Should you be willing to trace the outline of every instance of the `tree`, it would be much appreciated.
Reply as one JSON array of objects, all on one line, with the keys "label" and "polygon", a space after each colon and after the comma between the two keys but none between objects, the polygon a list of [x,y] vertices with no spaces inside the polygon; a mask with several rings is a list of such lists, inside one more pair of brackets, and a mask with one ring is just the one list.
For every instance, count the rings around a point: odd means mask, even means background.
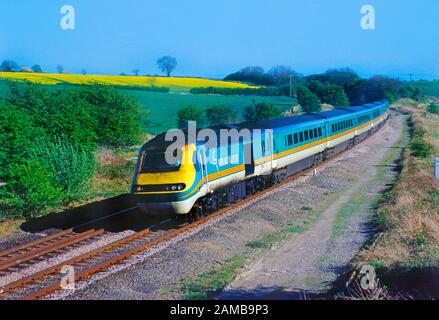
[{"label": "tree", "polygon": [[12,72],[18,69],[18,66],[16,62],[11,60],[4,60],[1,65],[0,67],[0,71],[7,72]]},{"label": "tree", "polygon": [[33,66],[32,67],[33,72],[39,73],[43,73],[43,71],[40,65],[38,64],[36,64]]},{"label": "tree", "polygon": [[140,70],[136,68],[136,69],[133,70],[133,74],[136,76],[138,76],[140,71]]},{"label": "tree", "polygon": [[299,74],[290,67],[288,66],[280,65],[276,65],[278,66],[273,66],[267,73],[267,74],[271,79],[272,84],[276,86],[283,86],[288,85],[293,85],[300,81]]},{"label": "tree", "polygon": [[57,72],[60,74],[63,74],[64,72],[64,67],[61,65],[57,65],[56,70],[57,68]]},{"label": "tree", "polygon": [[234,109],[229,106],[221,105],[215,105],[208,108],[207,107],[206,113],[206,117],[208,120],[210,125],[215,126],[219,125],[230,124],[234,122],[235,121],[235,117],[236,111],[235,113]]},{"label": "tree", "polygon": [[225,77],[224,80],[230,81],[239,81],[248,82],[259,85],[269,86],[273,85],[272,80],[265,72],[263,68],[258,66],[249,66],[242,69],[235,73],[233,73]]},{"label": "tree", "polygon": [[156,61],[159,68],[162,72],[166,73],[166,74],[169,78],[170,76],[173,70],[174,71],[177,66],[177,62],[176,58],[168,56],[164,56]]},{"label": "tree", "polygon": [[331,105],[337,108],[343,108],[349,106],[349,100],[344,90],[341,86],[333,84],[327,83],[322,89],[320,94],[320,98],[323,102]]},{"label": "tree", "polygon": [[253,102],[253,104],[247,107],[244,111],[244,117],[246,121],[251,122],[255,122],[261,120],[265,120],[282,117],[282,111],[276,106],[270,103],[265,102],[257,103]]},{"label": "tree", "polygon": [[186,128],[188,124],[188,121],[196,121],[198,124],[203,122],[203,120],[204,120],[202,111],[197,107],[192,105],[188,105],[180,108],[177,113],[177,119],[178,127],[182,129]]},{"label": "tree", "polygon": [[301,86],[297,88],[297,96],[299,104],[301,105],[304,112],[317,112],[321,110],[321,103],[317,95],[311,92],[307,87]]},{"label": "tree", "polygon": [[87,71],[84,69],[82,69],[82,74],[85,75],[87,74]]}]

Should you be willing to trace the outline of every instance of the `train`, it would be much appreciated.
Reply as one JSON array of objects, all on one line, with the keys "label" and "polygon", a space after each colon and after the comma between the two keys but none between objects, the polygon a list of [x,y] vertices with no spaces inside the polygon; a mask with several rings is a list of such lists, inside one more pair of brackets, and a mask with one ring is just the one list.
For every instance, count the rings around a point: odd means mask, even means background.
[{"label": "train", "polygon": [[[358,106],[353,106],[322,112],[308,113],[296,116],[208,128],[220,139],[220,135],[228,130],[237,133],[244,131],[248,133],[246,138],[240,135],[238,139],[228,139],[221,143],[211,145],[203,139],[190,139],[191,134],[188,130],[184,131],[185,142],[176,148],[178,152],[168,150],[174,141],[169,141],[166,133],[160,134],[146,143],[140,148],[131,193],[139,207],[148,214],[169,213],[184,216],[191,214],[203,215],[239,200],[282,181],[304,170],[320,163],[356,145],[383,126],[390,114],[388,100],[382,100]],[[179,155],[174,162],[168,162],[166,156],[167,151]],[[196,134],[203,129],[197,129]]]}]

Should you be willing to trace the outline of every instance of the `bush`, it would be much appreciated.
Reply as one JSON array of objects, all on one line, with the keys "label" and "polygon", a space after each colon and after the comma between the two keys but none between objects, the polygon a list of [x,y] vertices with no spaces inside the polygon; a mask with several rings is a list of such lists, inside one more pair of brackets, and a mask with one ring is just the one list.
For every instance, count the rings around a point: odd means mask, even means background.
[{"label": "bush", "polygon": [[15,164],[10,167],[8,174],[11,179],[6,186],[0,189],[0,219],[13,218],[21,216],[28,218],[36,217],[46,212],[47,208],[57,205],[60,201],[61,197],[61,190],[54,185],[50,169],[43,163],[37,160],[30,160],[23,164]]},{"label": "bush", "polygon": [[439,114],[439,105],[435,104],[430,104],[427,108],[428,112],[435,114]]},{"label": "bush", "polygon": [[82,100],[88,104],[90,114],[97,120],[96,132],[97,138],[99,143],[104,145],[119,146],[134,145],[140,143],[142,134],[141,123],[141,108],[138,102],[131,97],[120,93],[115,89],[104,85],[97,85],[93,86],[87,86],[71,93],[70,101]]},{"label": "bush", "polygon": [[272,96],[289,95],[289,86],[287,92],[282,88],[271,87],[255,88],[228,88],[206,87],[201,87],[199,88],[192,88],[190,91],[191,94],[205,94],[228,95],[233,95],[252,96],[250,95],[259,96]]},{"label": "bush", "polygon": [[46,137],[44,130],[34,125],[33,119],[30,114],[12,105],[0,102],[0,182],[5,182],[8,178],[8,167],[14,164],[22,164],[27,161],[28,155],[32,153],[33,148],[35,144],[41,141],[45,141]]},{"label": "bush", "polygon": [[319,99],[316,94],[312,93],[307,87],[301,86],[302,87],[298,87],[297,92],[298,103],[301,105],[304,112],[317,112],[321,110],[321,103]]},{"label": "bush", "polygon": [[410,149],[412,150],[412,155],[419,158],[427,158],[434,155],[435,152],[433,147],[430,145],[424,142],[420,139],[418,138],[413,139],[413,140],[410,145]]},{"label": "bush", "polygon": [[270,103],[264,102],[260,103],[254,103],[246,108],[244,111],[244,116],[245,120],[249,122],[253,122],[261,120],[265,120],[282,117],[282,111],[276,106]]},{"label": "bush", "polygon": [[87,189],[87,182],[93,175],[95,167],[95,158],[93,154],[88,152],[79,150],[67,140],[60,138],[55,138],[53,142],[43,143],[36,146],[35,151],[35,156],[48,167],[54,183],[61,191],[65,202],[69,202],[73,200],[79,200],[83,198]]},{"label": "bush", "polygon": [[321,96],[320,97],[323,102],[331,105],[335,107],[336,108],[344,108],[348,106],[349,106],[349,100],[342,86],[327,83],[323,88],[321,92]]},{"label": "bush", "polygon": [[198,126],[202,125],[204,121],[204,119],[202,111],[197,107],[192,105],[188,105],[180,108],[177,113],[177,119],[178,127],[182,129],[186,128],[188,124],[188,121],[196,121]]},{"label": "bush", "polygon": [[223,105],[215,105],[206,109],[206,117],[208,120],[210,125],[215,126],[219,125],[230,124],[234,122],[235,120],[235,116],[236,112],[231,107]]}]

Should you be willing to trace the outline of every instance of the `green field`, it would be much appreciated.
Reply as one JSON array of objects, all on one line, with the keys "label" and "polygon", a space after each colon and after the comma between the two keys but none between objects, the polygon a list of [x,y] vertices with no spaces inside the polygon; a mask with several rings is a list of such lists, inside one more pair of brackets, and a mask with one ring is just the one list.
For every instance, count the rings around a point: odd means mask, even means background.
[{"label": "green field", "polygon": [[230,96],[208,95],[175,94],[169,93],[162,93],[128,90],[120,90],[124,93],[132,96],[139,100],[141,104],[145,109],[149,109],[151,112],[148,118],[146,129],[148,133],[156,134],[176,127],[177,110],[182,106],[191,105],[197,106],[204,110],[212,105],[218,104],[222,104],[230,106],[236,111],[237,120],[241,122],[244,109],[254,101],[259,102],[270,102],[277,105],[284,110],[290,110],[293,105],[297,104],[297,100],[287,97],[272,97],[250,96]]},{"label": "green field", "polygon": [[[289,97],[274,97],[252,96],[231,96],[209,95],[194,95],[187,93],[178,93],[174,92],[168,93],[161,93],[138,90],[127,90],[119,89],[120,91],[137,99],[145,110],[151,110],[148,118],[144,120],[145,126],[145,132],[153,134],[157,134],[176,127],[177,110],[182,106],[193,105],[197,106],[204,110],[210,106],[217,104],[222,104],[230,106],[236,111],[237,121],[242,121],[242,116],[244,109],[254,101],[259,102],[270,102],[278,106],[283,110],[290,110],[292,106],[297,104],[297,100]],[[7,89],[7,85],[0,80],[0,97],[6,93]],[[50,90],[55,89],[60,89],[64,85],[43,85]]]},{"label": "green field", "polygon": [[407,82],[408,85],[419,88],[421,91],[422,95],[430,96],[439,97],[439,81],[415,81],[413,82]]}]

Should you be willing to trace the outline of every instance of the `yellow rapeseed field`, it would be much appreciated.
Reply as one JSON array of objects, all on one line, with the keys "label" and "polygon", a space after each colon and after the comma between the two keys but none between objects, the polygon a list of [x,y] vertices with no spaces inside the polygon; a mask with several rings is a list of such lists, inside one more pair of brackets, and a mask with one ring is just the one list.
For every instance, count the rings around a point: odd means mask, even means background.
[{"label": "yellow rapeseed field", "polygon": [[180,87],[184,88],[205,87],[232,88],[256,88],[243,83],[199,78],[171,77],[128,76],[102,75],[89,75],[67,74],[32,73],[14,72],[0,72],[0,78],[21,81],[29,81],[42,84],[61,84],[65,83],[72,84],[91,84],[95,83],[111,85],[126,86],[148,86],[171,87]]}]

